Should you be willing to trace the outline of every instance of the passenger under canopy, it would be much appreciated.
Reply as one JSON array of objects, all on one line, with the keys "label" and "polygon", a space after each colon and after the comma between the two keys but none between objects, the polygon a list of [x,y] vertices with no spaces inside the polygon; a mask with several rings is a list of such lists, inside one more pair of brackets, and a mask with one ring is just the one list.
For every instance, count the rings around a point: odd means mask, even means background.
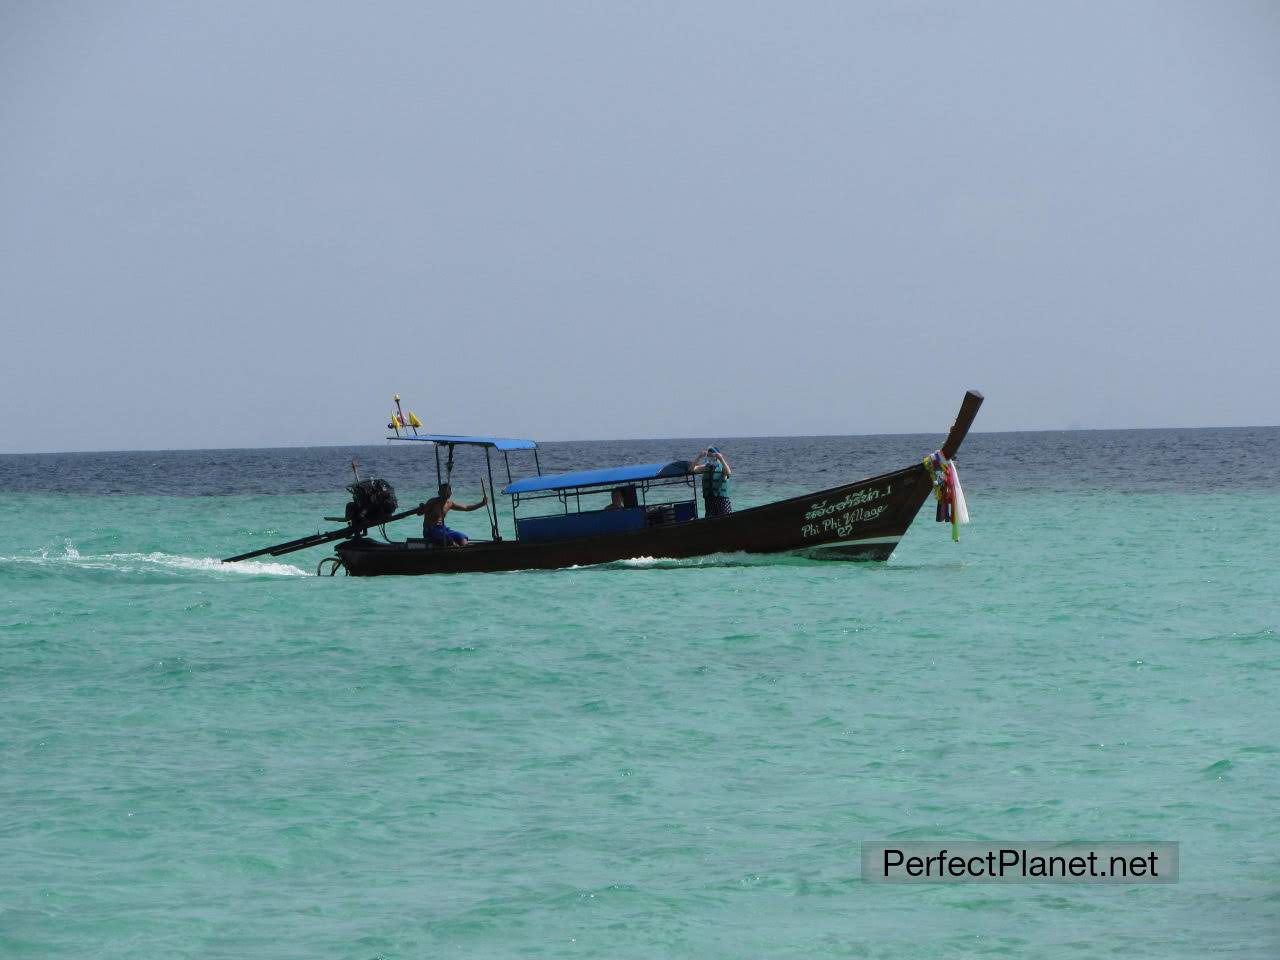
[{"label": "passenger under canopy", "polygon": [[[495,543],[502,540],[499,528],[492,467],[491,450],[496,450],[502,453],[508,481],[512,480],[511,467],[508,453],[512,451],[531,450],[534,456],[535,467],[540,475],[541,470],[537,444],[534,440],[485,436],[430,434],[416,433],[416,425],[414,435],[402,435],[386,436],[387,440],[431,442],[434,450],[438,485],[452,482],[455,447],[478,447],[484,450],[486,472],[488,476],[488,486],[485,492],[489,500],[486,513],[490,521],[492,538]],[[442,466],[440,455],[441,446],[446,450],[446,463]]]},{"label": "passenger under canopy", "polygon": [[501,491],[509,496],[542,491],[553,491],[598,486],[611,486],[649,480],[683,477],[690,474],[690,465],[686,460],[615,467],[525,478],[509,484]]},{"label": "passenger under canopy", "polygon": [[[513,515],[525,497],[532,500],[555,499],[563,508],[563,513],[526,517],[514,516],[518,539],[523,542],[559,541],[642,530],[648,527],[687,522],[697,518],[696,500],[692,488],[691,463],[682,460],[615,467],[525,478],[508,484],[502,492],[512,497]],[[605,509],[583,507],[582,499],[613,492],[615,501]],[[668,492],[675,487],[678,494],[689,491],[678,499],[651,502],[649,492]]]}]

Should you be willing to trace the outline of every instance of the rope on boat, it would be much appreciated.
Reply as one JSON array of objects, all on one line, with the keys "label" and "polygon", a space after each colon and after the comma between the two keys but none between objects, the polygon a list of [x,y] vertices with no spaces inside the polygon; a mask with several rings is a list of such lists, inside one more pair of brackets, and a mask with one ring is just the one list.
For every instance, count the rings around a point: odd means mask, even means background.
[{"label": "rope on boat", "polygon": [[339,569],[343,569],[344,575],[348,575],[345,566],[340,558],[336,557],[327,557],[321,559],[317,566],[316,575],[321,576],[325,575],[323,571],[326,563],[332,565],[328,574],[331,577],[336,575]]}]

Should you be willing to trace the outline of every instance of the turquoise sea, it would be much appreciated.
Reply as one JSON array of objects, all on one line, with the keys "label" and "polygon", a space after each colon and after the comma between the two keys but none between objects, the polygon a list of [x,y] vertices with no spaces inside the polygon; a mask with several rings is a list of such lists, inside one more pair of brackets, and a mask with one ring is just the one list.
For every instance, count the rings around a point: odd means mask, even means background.
[{"label": "turquoise sea", "polygon": [[[1280,500],[1271,463],[1280,429],[973,435],[959,461],[973,519],[957,545],[925,509],[888,564],[721,558],[676,562],[653,558],[558,572],[371,580],[311,576],[323,549],[232,568],[215,558],[314,531],[341,508],[352,452],[410,503],[426,496],[435,471],[419,449],[332,449],[0,456],[0,957],[403,958],[1272,957],[1280,950]],[[858,878],[861,840],[1179,840],[1182,879],[1174,885],[873,885]],[[932,450],[939,437],[727,439],[739,506],[902,466]],[[703,440],[546,445],[544,469],[688,456]],[[460,464],[459,495],[478,493],[479,463]],[[486,525],[477,511],[456,524],[479,535]]]}]

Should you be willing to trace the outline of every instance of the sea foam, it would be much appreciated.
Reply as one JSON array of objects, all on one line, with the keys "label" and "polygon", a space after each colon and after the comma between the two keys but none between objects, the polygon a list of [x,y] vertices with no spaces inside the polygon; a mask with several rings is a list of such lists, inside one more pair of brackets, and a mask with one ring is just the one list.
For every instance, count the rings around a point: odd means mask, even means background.
[{"label": "sea foam", "polygon": [[140,573],[165,574],[192,572],[198,573],[267,576],[308,576],[307,571],[287,563],[267,561],[244,561],[232,564],[223,564],[219,559],[207,557],[201,558],[178,555],[155,551],[149,553],[125,552],[83,555],[74,544],[67,542],[60,552],[45,548],[35,553],[24,555],[0,556],[0,565],[25,565],[39,567],[104,571],[128,574]]}]

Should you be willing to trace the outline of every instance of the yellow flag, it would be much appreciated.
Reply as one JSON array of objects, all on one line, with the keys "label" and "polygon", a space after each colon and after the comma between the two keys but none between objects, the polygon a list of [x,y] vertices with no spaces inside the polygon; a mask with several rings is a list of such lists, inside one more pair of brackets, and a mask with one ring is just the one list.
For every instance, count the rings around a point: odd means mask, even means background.
[{"label": "yellow flag", "polygon": [[397,437],[399,434],[399,425],[397,416],[394,410],[392,412],[388,426],[395,430]]},{"label": "yellow flag", "polygon": [[423,426],[422,422],[416,416],[411,409],[408,413],[408,417],[409,425],[416,428]]}]

